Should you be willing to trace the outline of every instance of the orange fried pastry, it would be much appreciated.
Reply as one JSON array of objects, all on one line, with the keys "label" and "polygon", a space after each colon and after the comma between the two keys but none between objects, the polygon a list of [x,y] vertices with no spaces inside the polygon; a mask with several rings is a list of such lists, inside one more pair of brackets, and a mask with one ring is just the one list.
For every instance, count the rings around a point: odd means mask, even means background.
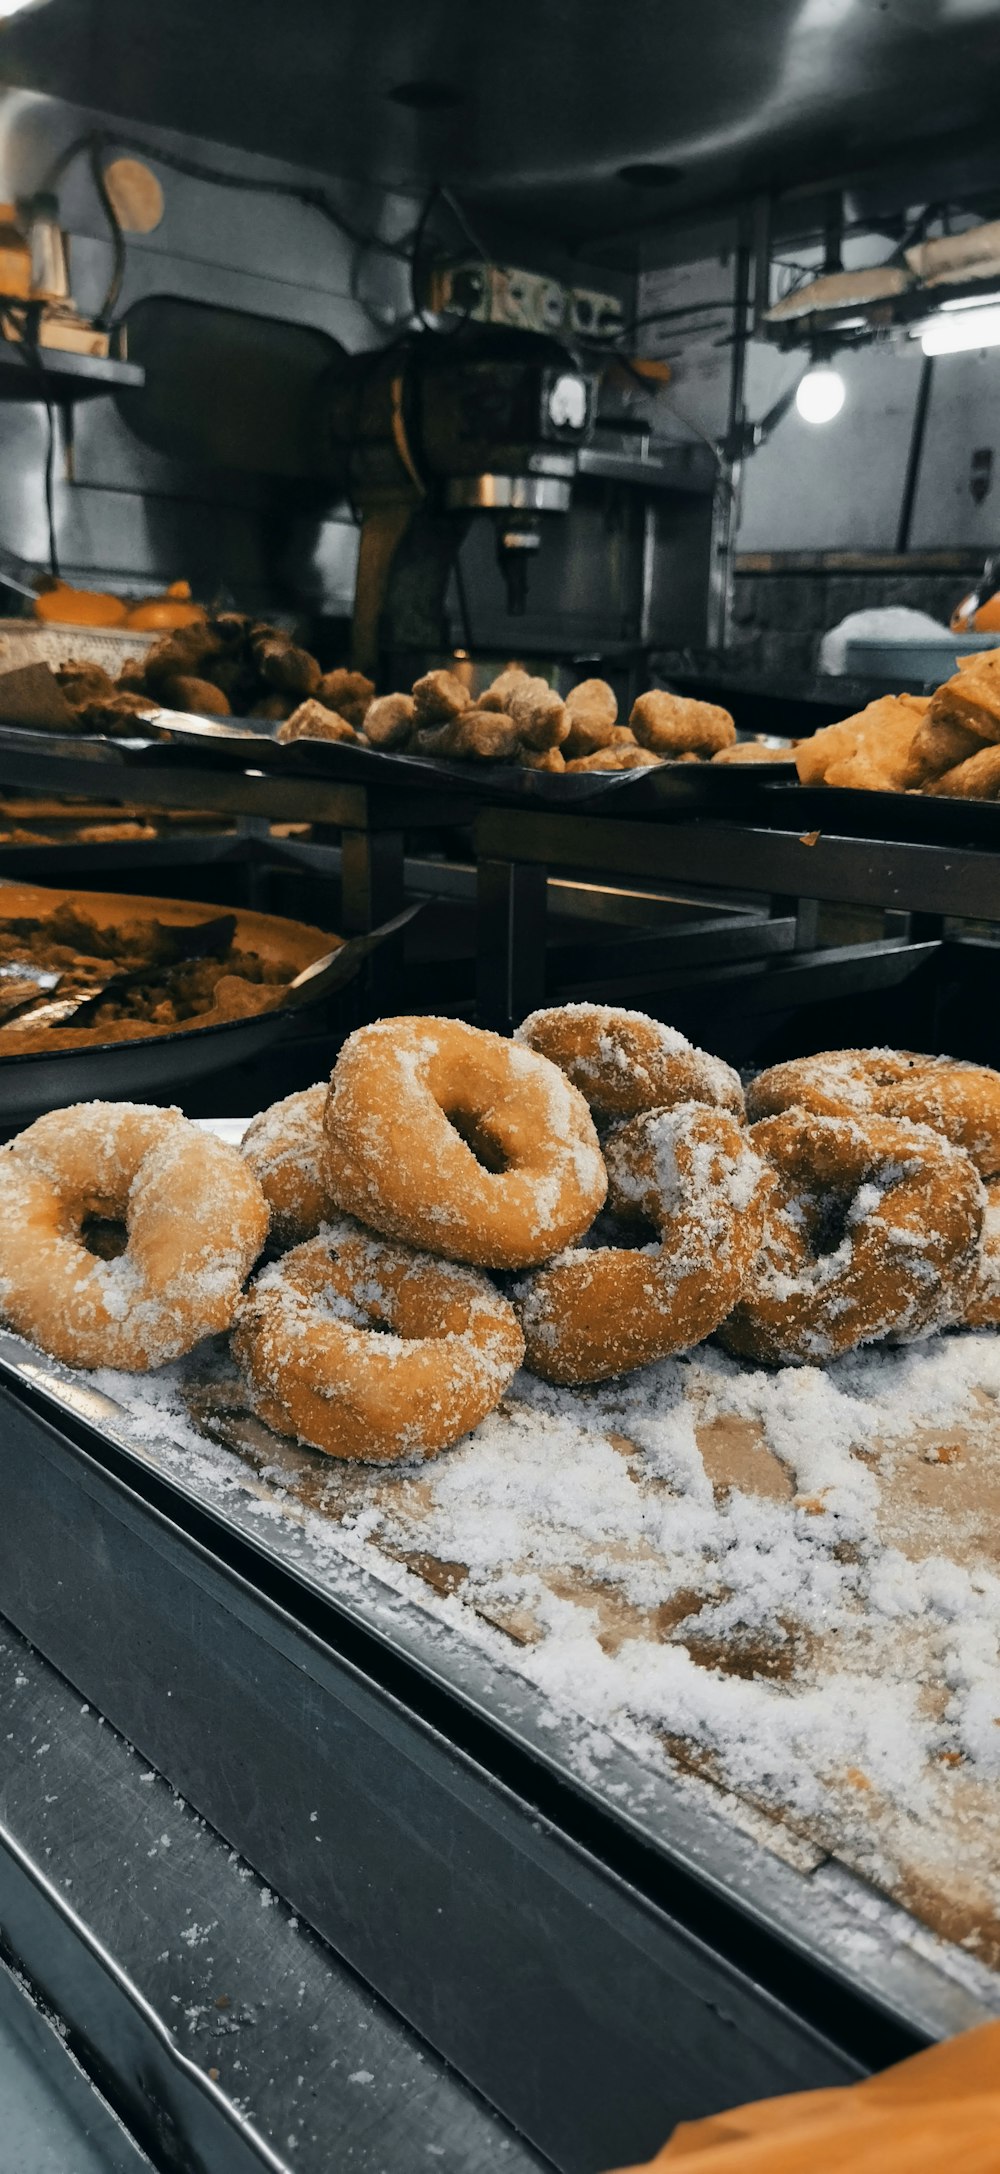
[{"label": "orange fried pastry", "polygon": [[638,743],[667,758],[689,751],[708,756],[736,741],[736,728],[731,715],[719,706],[654,689],[640,696],[633,705],[629,721]]},{"label": "orange fried pastry", "polygon": [[872,1341],[914,1339],[962,1318],[976,1272],[986,1202],[982,1182],[967,1154],[924,1126],[878,1117],[820,1116],[797,1107],[754,1124],[749,1138],[776,1176],[767,1206],[765,1236],[744,1292],[719,1335],[734,1355],[769,1364],[818,1364]]},{"label": "orange fried pastry", "polygon": [[793,759],[791,745],[780,747],[769,746],[757,741],[749,741],[735,744],[720,749],[711,757],[712,763],[724,765],[767,764],[778,762],[787,763]]},{"label": "orange fried pastry", "polygon": [[976,734],[980,740],[992,743],[1000,742],[1000,677],[995,670],[983,668],[981,659],[976,659],[977,669],[971,669],[973,659],[967,659],[965,670],[960,670],[934,693],[930,705],[930,716],[939,721],[962,726]]},{"label": "orange fried pastry", "polygon": [[912,744],[928,705],[926,698],[903,695],[880,697],[856,715],[821,730],[795,746],[794,759],[801,783],[879,790],[904,789]]},{"label": "orange fried pastry", "polygon": [[549,1381],[568,1386],[607,1379],[691,1347],[713,1332],[739,1299],[763,1238],[768,1176],[745,1131],[729,1112],[687,1102],[673,1109],[648,1110],[622,1126],[606,1143],[610,1204],[621,1216],[650,1223],[658,1236],[655,1245],[577,1247],[565,1252],[518,1285],[514,1298],[525,1335],[527,1368]]},{"label": "orange fried pastry", "polygon": [[[0,1312],[12,1327],[70,1366],[141,1371],[175,1359],[206,1336],[229,1328],[241,1287],[267,1237],[268,1209],[256,1178],[236,1150],[184,1119],[178,1111],[131,1104],[91,1102],[41,1116],[0,1153]],[[125,1248],[100,1259],[85,1243],[89,1220],[124,1225]]]},{"label": "orange fried pastry", "polygon": [[267,1424],[331,1456],[381,1463],[430,1456],[456,1442],[495,1408],[522,1360],[524,1342],[511,1304],[481,1275],[381,1239],[346,1219],[337,1219],[315,1238],[266,1267],[240,1306],[233,1337],[233,1352],[249,1384],[255,1409]]},{"label": "orange fried pastry", "polygon": [[1000,797],[1000,745],[993,744],[985,745],[980,740],[977,744],[978,750],[936,779],[925,789],[938,796],[994,800]]},{"label": "orange fried pastry", "polygon": [[325,1112],[327,1181],[337,1205],[377,1230],[450,1258],[494,1269],[533,1265],[582,1235],[604,1202],[607,1176],[587,1104],[557,1066],[532,1050],[458,1021],[414,1017],[384,1020],[356,1031],[345,1043],[335,1068]]},{"label": "orange fried pastry", "polygon": [[983,741],[965,726],[937,718],[928,713],[923,717],[911,742],[901,780],[904,789],[933,791],[937,780],[983,748]]}]

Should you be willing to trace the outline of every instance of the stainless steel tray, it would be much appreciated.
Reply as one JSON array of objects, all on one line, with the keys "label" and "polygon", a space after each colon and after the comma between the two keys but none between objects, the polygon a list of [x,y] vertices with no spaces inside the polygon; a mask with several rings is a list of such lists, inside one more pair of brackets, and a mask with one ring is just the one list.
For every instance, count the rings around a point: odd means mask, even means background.
[{"label": "stainless steel tray", "polygon": [[893,1913],[845,1873],[806,1857],[800,1870],[722,1817],[706,1787],[652,1772],[615,1744],[596,1771],[578,1732],[489,1652],[335,1549],[318,1562],[308,1538],[236,1461],[225,1493],[172,1471],[169,1447],[139,1436],[122,1409],[15,1338],[0,1337],[0,1474],[5,1506],[0,1563],[0,1609],[394,2008],[559,2168],[579,2174],[650,2154],[676,2121],[759,2095],[848,2080],[985,2016],[987,2004],[925,1952],[892,1936]]}]

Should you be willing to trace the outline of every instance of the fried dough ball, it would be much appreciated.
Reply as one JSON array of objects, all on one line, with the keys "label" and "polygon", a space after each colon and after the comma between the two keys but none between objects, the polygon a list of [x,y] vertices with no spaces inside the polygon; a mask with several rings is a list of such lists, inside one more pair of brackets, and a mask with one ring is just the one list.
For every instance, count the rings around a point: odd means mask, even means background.
[{"label": "fried dough ball", "polygon": [[984,669],[981,657],[976,660],[977,669],[972,669],[973,659],[966,660],[966,669],[958,671],[953,678],[938,689],[931,699],[929,715],[938,721],[963,726],[977,735],[980,740],[995,743],[1000,742],[1000,677],[995,670]]},{"label": "fried dough ball", "polygon": [[471,704],[468,690],[456,675],[440,668],[425,674],[414,683],[412,693],[415,709],[415,722],[420,729],[445,724],[457,717]]},{"label": "fried dough ball", "polygon": [[249,645],[252,659],[260,676],[269,686],[281,691],[307,697],[315,694],[321,677],[318,663],[310,653],[297,646],[286,633],[269,625],[257,625],[250,630]]},{"label": "fried dough ball", "polygon": [[564,750],[570,759],[583,757],[610,743],[617,724],[618,714],[617,698],[608,683],[599,679],[588,679],[573,687],[566,699],[566,710],[569,721],[569,730]]},{"label": "fried dough ball", "polygon": [[366,713],[375,695],[374,683],[363,674],[343,668],[337,668],[321,676],[315,689],[316,698],[326,707],[343,717],[359,731],[363,726]]},{"label": "fried dough ball", "polygon": [[529,769],[560,774],[565,772],[568,767],[561,747],[551,747],[542,751],[522,748],[519,753],[520,766]]},{"label": "fried dough ball", "polygon": [[226,642],[216,623],[195,623],[167,634],[154,644],[146,655],[144,673],[146,685],[158,694],[164,684],[179,677],[206,677],[211,665],[225,654]]},{"label": "fried dough ball", "polygon": [[288,718],[296,706],[294,697],[275,691],[262,697],[250,707],[247,714],[253,719],[268,722],[280,722]]},{"label": "fried dough ball", "polygon": [[629,722],[637,741],[659,755],[669,757],[688,751],[710,755],[736,740],[736,728],[731,715],[722,707],[658,690],[652,690],[638,697],[631,710]]},{"label": "fried dough ball", "polygon": [[106,699],[96,699],[77,712],[81,723],[94,732],[116,736],[128,737],[140,730],[156,707],[156,701],[153,697],[121,690]]},{"label": "fried dough ball", "polygon": [[929,787],[936,780],[979,751],[983,745],[981,738],[966,727],[955,722],[936,718],[928,714],[921,721],[911,743],[903,774],[903,787],[910,790]]},{"label": "fried dough ball", "polygon": [[161,694],[165,707],[207,716],[228,717],[231,713],[226,695],[211,681],[195,677],[178,676],[162,681]]},{"label": "fried dough ball", "polygon": [[662,756],[633,742],[627,745],[614,745],[599,749],[587,756],[567,761],[566,768],[568,772],[617,771],[660,766],[663,760]]},{"label": "fried dough ball", "polygon": [[415,708],[413,697],[404,693],[395,693],[375,699],[366,710],[363,722],[364,735],[371,746],[386,750],[400,748],[408,743],[414,730]]},{"label": "fried dough ball", "polygon": [[978,751],[929,784],[925,789],[933,795],[995,800],[1000,796],[1000,746],[978,742]]},{"label": "fried dough ball", "polygon": [[503,712],[513,719],[519,736],[526,745],[539,751],[561,744],[569,730],[565,706],[558,692],[543,679],[525,674],[511,674],[509,691]]},{"label": "fried dough ball", "polygon": [[277,739],[284,744],[301,738],[320,739],[329,741],[357,743],[358,736],[352,725],[314,699],[307,699],[298,706],[279,728]]},{"label": "fried dough ball", "polygon": [[519,739],[518,727],[510,716],[500,712],[482,710],[468,705],[463,711],[444,724],[417,732],[414,745],[419,754],[457,759],[470,758],[489,761],[508,761],[514,759]]},{"label": "fried dough ball", "polygon": [[55,676],[63,694],[73,708],[82,708],[91,702],[113,699],[117,691],[115,683],[101,666],[86,660],[70,660],[65,667],[56,670]]},{"label": "fried dough ball", "polygon": [[478,698],[479,708],[509,712],[510,697],[531,678],[525,667],[516,663],[507,666]]}]

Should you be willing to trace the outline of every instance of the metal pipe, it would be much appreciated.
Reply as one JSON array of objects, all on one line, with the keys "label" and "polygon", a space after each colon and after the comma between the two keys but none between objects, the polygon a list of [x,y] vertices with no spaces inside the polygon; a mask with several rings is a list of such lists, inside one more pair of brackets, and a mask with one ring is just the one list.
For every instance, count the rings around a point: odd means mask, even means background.
[{"label": "metal pipe", "polygon": [[922,457],[933,381],[934,359],[931,355],[923,358],[916,399],[897,529],[895,549],[899,553],[905,553],[908,549]]}]

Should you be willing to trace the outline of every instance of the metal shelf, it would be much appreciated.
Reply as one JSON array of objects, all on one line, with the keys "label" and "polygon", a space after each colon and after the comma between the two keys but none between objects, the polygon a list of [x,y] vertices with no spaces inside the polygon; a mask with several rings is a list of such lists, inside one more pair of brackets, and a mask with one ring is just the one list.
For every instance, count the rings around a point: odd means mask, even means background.
[{"label": "metal shelf", "polygon": [[42,375],[52,400],[62,404],[103,397],[123,388],[135,388],[145,384],[145,369],[138,364],[42,348],[40,365],[34,360],[37,350],[28,351],[15,342],[0,339],[0,401],[38,402]]}]

